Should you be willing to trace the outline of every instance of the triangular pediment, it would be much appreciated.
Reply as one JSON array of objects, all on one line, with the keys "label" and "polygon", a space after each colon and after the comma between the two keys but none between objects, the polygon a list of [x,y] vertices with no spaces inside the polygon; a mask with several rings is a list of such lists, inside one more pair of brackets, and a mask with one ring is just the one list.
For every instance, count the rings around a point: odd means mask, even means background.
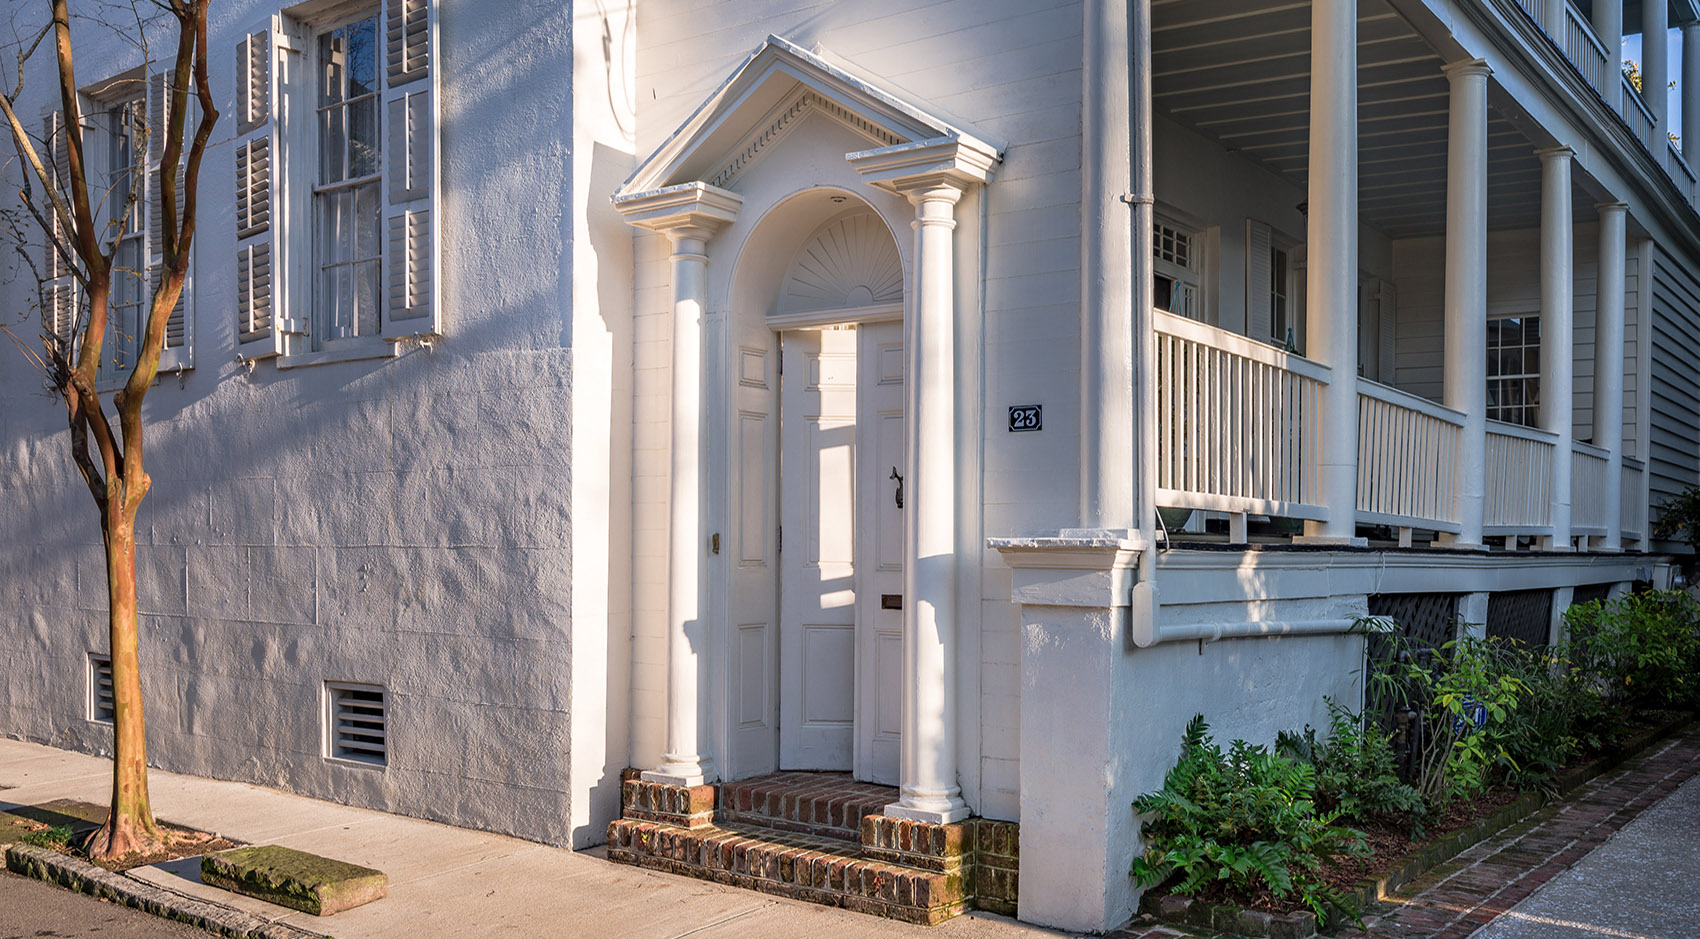
[{"label": "triangular pediment", "polygon": [[700,182],[726,190],[768,150],[813,114],[833,120],[868,141],[862,152],[904,148],[923,143],[963,142],[994,155],[1001,149],[961,126],[830,60],[824,53],[808,51],[782,38],[770,35],[633,174],[614,196],[619,201],[685,183]]}]

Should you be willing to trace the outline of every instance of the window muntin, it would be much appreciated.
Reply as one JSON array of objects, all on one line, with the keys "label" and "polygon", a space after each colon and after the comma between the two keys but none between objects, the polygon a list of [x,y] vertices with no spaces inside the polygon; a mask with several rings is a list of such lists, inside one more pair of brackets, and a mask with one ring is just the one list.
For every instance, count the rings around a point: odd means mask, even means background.
[{"label": "window muntin", "polygon": [[1194,319],[1201,319],[1200,288],[1200,252],[1202,241],[1198,234],[1160,217],[1153,225],[1153,304],[1157,309]]},{"label": "window muntin", "polygon": [[333,348],[342,341],[378,335],[381,267],[380,125],[378,105],[382,79],[378,64],[377,14],[319,32],[317,39],[319,87],[316,121],[319,170],[313,197],[315,278],[313,333],[318,348]]},{"label": "window muntin", "polygon": [[1526,426],[1536,426],[1539,416],[1540,384],[1540,318],[1537,314],[1491,319],[1487,325],[1487,419]]},{"label": "window muntin", "polygon": [[1293,345],[1291,332],[1293,324],[1293,286],[1290,248],[1281,244],[1272,244],[1270,252],[1270,325],[1271,339],[1277,344],[1287,348]]}]

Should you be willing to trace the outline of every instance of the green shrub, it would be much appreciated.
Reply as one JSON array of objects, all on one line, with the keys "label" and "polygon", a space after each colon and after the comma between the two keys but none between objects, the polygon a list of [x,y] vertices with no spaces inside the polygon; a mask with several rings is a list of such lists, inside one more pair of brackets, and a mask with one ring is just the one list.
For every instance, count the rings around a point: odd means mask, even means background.
[{"label": "green shrub", "polygon": [[1178,875],[1173,891],[1184,896],[1221,882],[1236,893],[1247,894],[1266,888],[1280,898],[1292,895],[1323,918],[1342,906],[1343,898],[1315,875],[1325,862],[1339,856],[1368,854],[1362,832],[1337,824],[1341,811],[1319,811],[1315,802],[1317,771],[1310,764],[1237,739],[1225,755],[1211,738],[1201,714],[1188,723],[1179,760],[1167,775],[1162,789],[1143,795],[1133,803],[1136,812],[1151,816],[1142,829],[1148,848],[1133,864],[1131,874],[1142,887],[1151,887]]},{"label": "green shrub", "polygon": [[1569,660],[1610,703],[1635,708],[1696,708],[1700,701],[1700,603],[1683,590],[1636,592],[1608,601],[1596,601],[1571,607],[1564,615],[1571,635],[1566,651]]},{"label": "green shrub", "polygon": [[1426,807],[1419,791],[1399,779],[1390,733],[1379,725],[1325,697],[1330,720],[1327,741],[1318,742],[1315,730],[1307,725],[1300,735],[1285,731],[1277,737],[1276,751],[1314,766],[1316,773],[1316,801],[1323,810],[1338,810],[1343,818],[1359,822],[1401,819],[1420,831]]},{"label": "green shrub", "polygon": [[1520,652],[1478,637],[1449,640],[1438,649],[1421,648],[1400,637],[1388,637],[1391,654],[1371,675],[1372,699],[1415,710],[1419,739],[1415,786],[1432,808],[1481,794],[1492,784],[1495,769],[1519,770],[1512,753],[1512,742],[1520,730],[1516,720],[1519,702],[1528,692],[1515,660]]}]

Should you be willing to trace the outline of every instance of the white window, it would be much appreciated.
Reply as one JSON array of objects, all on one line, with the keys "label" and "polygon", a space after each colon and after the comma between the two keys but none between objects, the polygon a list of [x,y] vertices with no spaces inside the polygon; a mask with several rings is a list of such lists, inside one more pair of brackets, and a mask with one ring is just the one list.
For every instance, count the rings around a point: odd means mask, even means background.
[{"label": "white window", "polygon": [[1487,324],[1487,419],[1534,427],[1539,420],[1540,380],[1540,318],[1537,314],[1490,319]]},{"label": "white window", "polygon": [[[100,223],[100,249],[111,257],[107,336],[96,380],[109,387],[122,382],[137,362],[150,305],[164,269],[164,220],[160,164],[164,153],[168,96],[167,75],[143,68],[114,78],[81,95],[85,168],[93,214]],[[44,262],[44,302],[50,329],[72,347],[84,297],[65,257],[48,245]],[[192,367],[194,270],[192,262],[185,285],[168,319],[160,363],[160,371]],[[64,192],[69,172],[69,149],[63,116],[57,109],[44,113],[46,149],[51,153],[56,182]],[[180,163],[176,176],[178,210],[183,209],[183,167]],[[190,132],[200,117],[191,97],[185,127]],[[54,216],[54,236],[69,245]]]},{"label": "white window", "polygon": [[1154,305],[1157,309],[1194,319],[1203,319],[1202,299],[1203,239],[1200,233],[1166,218],[1157,217],[1153,229],[1153,257],[1154,261],[1153,288]]},{"label": "white window", "polygon": [[1295,260],[1299,242],[1280,233],[1264,222],[1248,218],[1246,249],[1246,333],[1249,337],[1290,350],[1295,349],[1298,323],[1299,268]]},{"label": "white window", "polygon": [[436,15],[436,0],[388,0],[381,7],[375,3],[308,4],[286,10],[249,34],[239,46],[237,178],[237,351],[246,358],[281,355],[280,366],[394,355],[397,341],[440,334],[440,317],[432,279],[436,268],[435,177],[437,138],[435,74],[431,61]]}]

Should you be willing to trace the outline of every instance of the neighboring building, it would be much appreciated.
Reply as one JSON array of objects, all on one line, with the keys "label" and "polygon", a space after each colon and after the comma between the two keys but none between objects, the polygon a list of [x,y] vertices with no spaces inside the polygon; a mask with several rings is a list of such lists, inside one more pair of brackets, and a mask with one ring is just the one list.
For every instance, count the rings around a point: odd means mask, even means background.
[{"label": "neighboring building", "polygon": [[[1690,3],[1552,0],[1103,0],[1026,4],[385,1],[275,5],[221,4],[210,29],[220,126],[203,175],[193,286],[172,333],[171,370],[149,397],[152,491],[139,524],[144,678],[154,764],[580,848],[614,837],[611,856],[908,918],[936,919],[968,900],[1069,929],[1110,929],[1133,912],[1134,797],[1160,784],[1188,719],[1202,712],[1221,736],[1261,740],[1324,718],[1323,696],[1357,701],[1364,650],[1352,624],[1374,613],[1433,638],[1455,626],[1544,642],[1572,600],[1670,579],[1672,544],[1651,541],[1649,511],[1700,479],[1700,132],[1669,142],[1671,126],[1700,127],[1700,94],[1641,96],[1615,68],[1622,35],[1684,26],[1679,85],[1700,90],[1700,10]],[[94,512],[67,459],[62,415],[18,356],[0,370],[3,733],[100,753],[104,591]],[[840,770],[869,785],[828,787],[783,806],[839,873],[745,872],[721,846],[700,785],[786,770]],[[80,21],[86,143],[105,179],[130,173],[157,61]],[[965,895],[930,879],[959,860],[892,844],[895,821],[856,826],[861,811],[979,834]],[[764,824],[764,796],[809,783],[792,776],[721,790],[721,819]],[[58,324],[77,299],[69,273],[52,269],[41,296]],[[114,227],[139,272],[156,252],[141,218]],[[1640,62],[1643,88],[1664,89],[1672,66],[1658,41]],[[36,303],[34,279],[14,264],[8,308]],[[889,861],[881,888],[842,877]],[[53,85],[41,59],[29,82],[44,103]]]}]

